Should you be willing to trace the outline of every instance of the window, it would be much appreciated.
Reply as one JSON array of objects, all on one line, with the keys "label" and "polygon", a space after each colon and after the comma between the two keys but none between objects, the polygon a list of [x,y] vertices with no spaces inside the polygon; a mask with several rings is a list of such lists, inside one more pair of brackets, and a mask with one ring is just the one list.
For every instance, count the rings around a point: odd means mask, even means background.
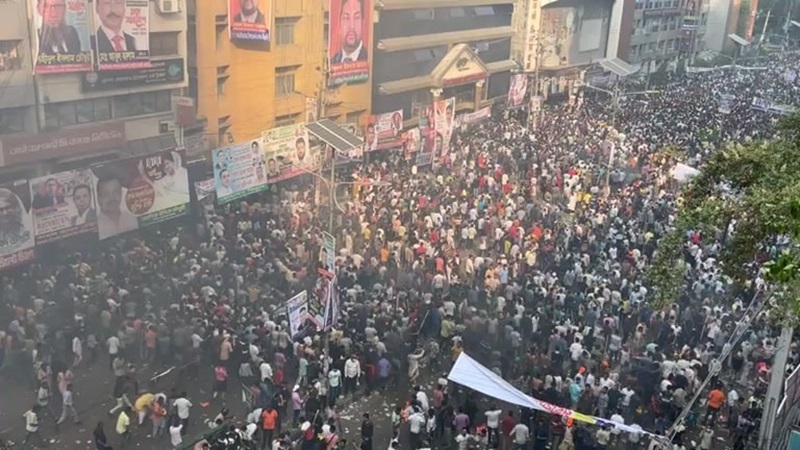
[{"label": "window", "polygon": [[325,43],[325,47],[326,49],[329,42],[330,25],[326,22],[323,27],[323,42]]},{"label": "window", "polygon": [[117,96],[113,98],[114,117],[119,118],[158,113],[171,111],[171,90],[163,90],[157,91],[126,95]]},{"label": "window", "polygon": [[358,123],[360,118],[366,111],[364,110],[361,110],[352,112],[346,114],[346,117],[345,122],[349,124],[353,124]]},{"label": "window", "polygon": [[495,14],[494,8],[491,6],[478,6],[480,7],[475,7],[474,10],[476,16],[490,16]]},{"label": "window", "polygon": [[0,110],[0,134],[7,134],[21,132],[25,131],[25,124],[26,108],[10,108],[6,109]]},{"label": "window", "polygon": [[178,43],[179,32],[154,32],[149,34],[150,50],[150,56],[170,56],[179,54]]},{"label": "window", "polygon": [[296,121],[300,114],[287,114],[289,115],[275,116],[274,127],[279,127],[291,125],[295,124]]},{"label": "window", "polygon": [[412,12],[415,20],[434,20],[434,9],[417,9]]},{"label": "window", "polygon": [[449,10],[449,14],[451,18],[458,18],[465,17],[466,13],[464,9],[465,8],[452,8]]},{"label": "window", "polygon": [[228,79],[228,77],[226,76],[222,76],[217,78],[217,98],[224,97],[225,93],[225,86]]},{"label": "window", "polygon": [[291,67],[279,67],[275,69],[275,96],[281,96],[290,95],[295,93],[295,74],[297,67],[293,66]]},{"label": "window", "polygon": [[18,49],[21,42],[20,40],[12,40],[10,41],[0,41],[0,71],[15,70],[21,69],[21,57]]},{"label": "window", "polygon": [[46,104],[44,109],[45,115],[45,127],[50,128],[59,128],[72,125],[108,120],[111,119],[111,107],[109,98],[100,98],[102,99],[86,100]]},{"label": "window", "polygon": [[295,24],[297,20],[294,18],[287,18],[284,17],[276,19],[276,34],[275,39],[276,45],[290,45],[294,44]]},{"label": "window", "polygon": [[215,41],[215,46],[217,50],[221,50],[222,44],[227,35],[226,36],[227,27],[218,25],[216,26]]}]

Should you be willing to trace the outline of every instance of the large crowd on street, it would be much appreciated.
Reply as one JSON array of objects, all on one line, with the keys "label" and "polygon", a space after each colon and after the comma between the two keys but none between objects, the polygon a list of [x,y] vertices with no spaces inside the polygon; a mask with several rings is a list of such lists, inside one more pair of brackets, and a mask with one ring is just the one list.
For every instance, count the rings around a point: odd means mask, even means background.
[{"label": "large crowd on street", "polygon": [[[548,102],[534,122],[525,109],[496,109],[491,119],[456,131],[445,156],[432,167],[416,167],[403,151],[375,152],[339,170],[347,180],[382,180],[337,193],[333,232],[337,244],[335,269],[341,314],[332,331],[324,334],[306,326],[293,334],[283,304],[300,290],[318,290],[322,233],[328,229],[328,213],[308,177],[230,204],[206,208],[207,221],[135,232],[99,249],[73,252],[14,271],[3,278],[0,305],[0,386],[30,391],[15,424],[25,446],[43,446],[70,422],[87,421],[87,437],[98,450],[125,448],[135,438],[147,435],[152,448],[179,448],[200,433],[208,434],[198,448],[335,450],[353,445],[363,450],[438,447],[552,450],[639,449],[648,444],[648,435],[594,426],[500,403],[447,381],[449,367],[463,351],[534,398],[663,436],[695,394],[717,356],[730,353],[721,372],[678,428],[674,448],[722,449],[717,438],[724,435],[727,447],[744,450],[758,424],[778,331],[760,315],[738,344],[729,340],[747,305],[766,285],[757,275],[743,288],[722,274],[717,262],[724,235],[686,235],[687,286],[671,305],[655,309],[645,271],[675,218],[681,184],[671,172],[677,161],[702,170],[704,158],[725,142],[772,138],[779,115],[752,108],[753,97],[800,106],[800,57],[787,53],[772,59],[764,70],[726,69],[673,76],[649,94],[623,96],[616,107],[607,95],[586,88],[575,102]],[[348,398],[388,396],[398,391],[402,398],[389,419],[364,412],[359,431],[345,435],[338,417]],[[88,370],[112,380],[113,408],[84,416],[72,379]],[[150,376],[169,367],[179,380],[207,380],[218,415],[207,422],[198,419],[199,399]],[[721,95],[736,96],[729,114],[718,111]],[[247,416],[231,414],[228,407],[246,404]],[[789,359],[800,363],[800,354],[793,345]]]}]

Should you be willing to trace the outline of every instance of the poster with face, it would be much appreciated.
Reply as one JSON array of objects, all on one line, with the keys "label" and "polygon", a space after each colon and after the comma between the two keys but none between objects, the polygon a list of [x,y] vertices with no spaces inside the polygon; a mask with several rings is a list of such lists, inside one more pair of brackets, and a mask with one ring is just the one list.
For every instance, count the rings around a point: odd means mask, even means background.
[{"label": "poster with face", "polygon": [[232,41],[267,42],[270,40],[271,18],[271,0],[228,0],[228,14],[230,19],[229,32],[229,36]]},{"label": "poster with face", "polygon": [[303,124],[296,124],[287,126],[275,128],[262,133],[262,139],[267,162],[267,178],[269,183],[280,181],[305,173],[312,171],[319,166],[320,155],[309,147],[308,133]]},{"label": "poster with face", "polygon": [[36,32],[33,36],[34,40],[34,74],[42,74],[92,71],[92,56],[90,38],[90,19],[91,9],[87,0],[29,0],[33,3]]},{"label": "poster with face", "polygon": [[369,77],[369,64],[368,51],[371,47],[372,11],[372,0],[330,0],[329,49],[328,47],[329,67],[328,84],[334,85],[366,81]]},{"label": "poster with face", "polygon": [[149,0],[94,0],[95,10],[94,22],[97,27],[95,31],[95,46],[97,54],[97,65],[99,70],[122,70],[146,68],[150,67],[149,20]]},{"label": "poster with face", "polygon": [[62,172],[30,180],[34,232],[37,245],[42,244],[88,232],[94,232],[97,228],[97,215],[95,207],[95,192],[92,174],[89,169]]},{"label": "poster with face", "polygon": [[263,190],[267,189],[267,176],[268,166],[266,162],[261,140],[257,139],[243,143],[220,148],[212,152],[212,160],[216,194],[218,204],[223,204]]},{"label": "poster with face", "polygon": [[0,184],[0,270],[7,269],[22,264],[33,261],[35,257],[34,246],[34,236],[31,209],[30,188],[27,180],[19,180],[19,181]]}]

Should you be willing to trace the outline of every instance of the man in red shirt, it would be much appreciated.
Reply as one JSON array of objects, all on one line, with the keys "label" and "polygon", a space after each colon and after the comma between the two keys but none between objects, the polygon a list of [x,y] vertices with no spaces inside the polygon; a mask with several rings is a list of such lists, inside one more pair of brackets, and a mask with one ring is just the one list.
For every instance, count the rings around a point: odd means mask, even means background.
[{"label": "man in red shirt", "polygon": [[508,415],[504,418],[501,424],[502,435],[501,444],[501,450],[507,450],[511,448],[510,442],[511,438],[510,437],[511,433],[516,425],[516,422],[513,415],[513,411],[508,411]]},{"label": "man in red shirt", "polygon": [[261,440],[261,449],[271,449],[275,431],[277,429],[278,413],[271,405],[263,409],[261,416],[262,433]]}]

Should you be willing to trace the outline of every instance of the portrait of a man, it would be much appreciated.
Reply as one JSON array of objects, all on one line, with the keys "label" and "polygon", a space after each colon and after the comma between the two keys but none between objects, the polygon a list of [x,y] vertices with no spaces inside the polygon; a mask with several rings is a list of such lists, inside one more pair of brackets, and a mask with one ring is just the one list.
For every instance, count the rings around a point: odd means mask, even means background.
[{"label": "portrait of a man", "polygon": [[107,178],[102,178],[98,180],[97,185],[98,205],[99,209],[98,218],[98,227],[100,240],[102,239],[120,234],[126,232],[138,229],[138,220],[126,207],[122,205],[123,197],[123,183],[117,178],[112,176]]},{"label": "portrait of a man", "polygon": [[79,184],[74,187],[72,192],[73,202],[77,213],[69,219],[72,226],[82,225],[88,223],[93,223],[97,221],[97,215],[95,210],[92,206],[92,195],[89,185],[83,184]]},{"label": "portrait of a man", "polygon": [[39,189],[35,192],[32,205],[33,209],[42,209],[57,206],[65,203],[63,187],[55,178],[48,178],[44,185],[39,187]]},{"label": "portrait of a man", "polygon": [[264,24],[266,23],[266,19],[263,13],[258,8],[258,0],[233,0],[239,2],[240,11],[234,16],[234,23],[245,23]]},{"label": "portrait of a man", "polygon": [[77,30],[72,26],[67,24],[66,19],[67,8],[66,0],[37,0],[36,5],[38,14],[41,19],[41,26],[39,30],[39,52],[46,55],[69,54],[77,54],[82,52],[81,43]]},{"label": "portrait of a man", "polygon": [[398,136],[403,126],[401,114],[398,112],[394,112],[391,117],[391,124],[393,136]]},{"label": "portrait of a man", "polygon": [[365,151],[372,151],[377,149],[378,137],[373,123],[368,123],[365,128],[364,133]]},{"label": "portrait of a man", "polygon": [[364,19],[365,9],[364,0],[342,0],[341,8],[338,20],[339,22],[337,41],[340,49],[335,53],[331,59],[331,63],[336,64],[368,60],[368,54],[367,45],[364,41]]},{"label": "portrait of a man", "polygon": [[25,222],[24,218],[25,210],[21,201],[15,193],[8,189],[4,188],[0,188],[0,247],[7,247],[19,245],[30,238],[29,233],[25,228]]},{"label": "portrait of a man", "polygon": [[223,169],[219,174],[219,184],[217,188],[217,193],[218,197],[224,197],[233,194],[233,190],[230,185],[230,175],[227,169]]},{"label": "portrait of a man", "polygon": [[308,166],[310,162],[307,158],[308,158],[308,154],[305,141],[302,137],[298,137],[295,142],[295,154],[297,165],[303,167]]},{"label": "portrait of a man", "polygon": [[135,37],[123,31],[122,27],[126,14],[126,0],[95,0],[95,9],[97,17],[100,21],[100,25],[96,31],[97,51],[101,53],[122,52],[136,51]]}]

